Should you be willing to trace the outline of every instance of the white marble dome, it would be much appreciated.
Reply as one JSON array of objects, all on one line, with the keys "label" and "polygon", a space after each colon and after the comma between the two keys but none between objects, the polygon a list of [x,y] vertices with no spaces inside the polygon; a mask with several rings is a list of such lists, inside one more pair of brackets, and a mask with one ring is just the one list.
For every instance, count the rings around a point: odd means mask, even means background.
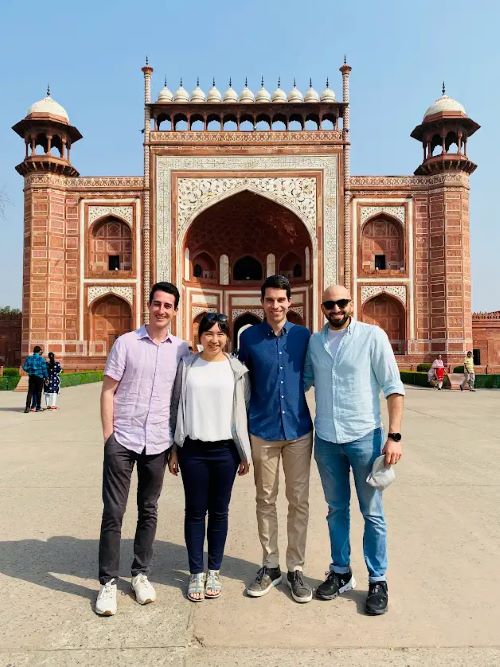
[{"label": "white marble dome", "polygon": [[182,80],[181,78],[180,84],[178,88],[175,93],[173,101],[177,103],[188,103],[189,101],[189,95],[187,91],[183,86]]},{"label": "white marble dome", "polygon": [[232,86],[232,84],[231,79],[230,79],[228,88],[224,94],[223,98],[223,102],[229,103],[233,103],[238,102],[238,95],[236,91]]},{"label": "white marble dome", "polygon": [[278,79],[278,86],[272,95],[272,102],[287,102],[287,96],[284,90],[281,88],[280,79]]},{"label": "white marble dome", "polygon": [[242,103],[252,103],[255,101],[255,97],[253,92],[249,89],[247,83],[247,79],[245,79],[245,85],[239,96],[239,102]]},{"label": "white marble dome", "polygon": [[217,88],[215,84],[215,80],[213,80],[212,85],[207,95],[207,102],[210,103],[218,103],[222,102],[222,96],[220,92]]},{"label": "white marble dome", "polygon": [[320,98],[318,93],[312,86],[312,82],[310,79],[309,83],[309,87],[304,96],[304,102],[309,103],[316,103],[320,101]]},{"label": "white marble dome", "polygon": [[162,103],[169,103],[173,101],[174,97],[172,91],[168,88],[166,80],[165,81],[164,86],[161,90],[158,96],[157,102]]},{"label": "white marble dome", "polygon": [[464,106],[456,100],[452,98],[445,94],[444,94],[436,100],[426,111],[424,115],[424,119],[435,114],[440,113],[452,112],[455,113],[459,112],[465,116],[466,112]]},{"label": "white marble dome", "polygon": [[336,102],[336,97],[334,92],[329,86],[329,82],[327,78],[326,86],[320,97],[320,101],[324,103],[332,103]]},{"label": "white marble dome", "polygon": [[197,79],[196,87],[193,90],[190,97],[190,102],[195,103],[202,103],[206,102],[206,95],[204,91],[200,88],[199,83],[199,79]]},{"label": "white marble dome", "polygon": [[271,102],[271,95],[268,90],[264,87],[264,81],[262,77],[261,83],[261,87],[257,92],[255,99],[256,104],[257,103],[267,103]]},{"label": "white marble dome", "polygon": [[35,113],[38,114],[48,114],[61,117],[69,124],[69,117],[65,109],[51,97],[49,93],[46,97],[32,104],[29,108],[27,114],[28,115]]},{"label": "white marble dome", "polygon": [[287,98],[288,102],[293,103],[300,103],[304,101],[304,98],[302,92],[297,88],[295,80],[294,79],[293,86],[293,87],[288,94]]}]

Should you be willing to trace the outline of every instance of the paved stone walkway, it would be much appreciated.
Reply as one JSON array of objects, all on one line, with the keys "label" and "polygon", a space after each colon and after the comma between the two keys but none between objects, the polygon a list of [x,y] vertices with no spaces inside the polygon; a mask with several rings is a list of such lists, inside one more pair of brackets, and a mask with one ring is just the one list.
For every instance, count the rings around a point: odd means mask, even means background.
[{"label": "paved stone walkway", "polygon": [[[465,393],[409,388],[404,425],[406,455],[397,468],[398,480],[385,494],[390,538],[390,612],[383,617],[370,618],[362,614],[367,585],[361,547],[361,524],[355,499],[352,520],[353,567],[359,588],[335,601],[297,605],[282,586],[259,600],[244,597],[244,583],[253,577],[260,560],[255,518],[253,482],[251,476],[236,481],[231,508],[230,529],[223,572],[225,585],[223,598],[194,605],[185,599],[186,555],[183,543],[183,498],[181,480],[167,475],[162,497],[152,580],[157,588],[158,602],[141,608],[127,591],[135,517],[132,488],[129,510],[124,521],[119,613],[114,617],[100,619],[92,612],[96,581],[102,447],[98,416],[99,384],[63,390],[59,412],[24,415],[21,394],[0,392],[0,665],[248,665],[265,667],[296,665],[500,665],[500,527],[499,434],[500,392],[494,390]],[[325,507],[318,476],[313,464],[309,536],[306,573],[312,585],[320,583],[329,560]],[[285,506],[280,500],[280,526],[285,527]]]}]

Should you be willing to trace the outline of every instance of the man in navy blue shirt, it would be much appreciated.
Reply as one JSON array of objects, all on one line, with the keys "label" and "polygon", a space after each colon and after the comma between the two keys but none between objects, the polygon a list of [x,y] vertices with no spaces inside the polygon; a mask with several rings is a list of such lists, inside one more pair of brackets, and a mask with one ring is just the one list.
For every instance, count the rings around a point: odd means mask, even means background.
[{"label": "man in navy blue shirt", "polygon": [[288,504],[287,583],[296,602],[309,602],[312,598],[312,590],[302,575],[305,553],[309,507],[308,503],[310,466],[312,446],[312,425],[304,393],[304,365],[310,333],[307,328],[287,321],[287,312],[291,305],[291,290],[289,280],[283,276],[275,275],[267,278],[261,288],[261,299],[266,321],[244,331],[240,339],[239,357],[250,370],[251,394],[249,409],[249,424],[256,489],[256,505],[259,536],[263,551],[263,565],[259,570],[255,579],[246,589],[248,596],[261,597],[282,581],[279,561],[276,501],[278,490],[280,458],[283,463]]}]

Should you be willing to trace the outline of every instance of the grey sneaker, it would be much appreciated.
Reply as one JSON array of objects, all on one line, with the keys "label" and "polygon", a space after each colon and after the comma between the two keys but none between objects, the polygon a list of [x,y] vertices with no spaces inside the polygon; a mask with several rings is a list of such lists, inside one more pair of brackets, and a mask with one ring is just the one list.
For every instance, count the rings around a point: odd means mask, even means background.
[{"label": "grey sneaker", "polygon": [[280,584],[282,580],[282,576],[280,568],[270,568],[263,566],[257,573],[255,580],[246,588],[247,595],[251,597],[260,597],[268,593],[271,589],[271,588]]},{"label": "grey sneaker", "polygon": [[311,588],[308,583],[303,580],[303,573],[299,570],[295,570],[295,571],[287,573],[287,584],[290,589],[292,598],[297,602],[304,603],[311,601],[313,593]]}]

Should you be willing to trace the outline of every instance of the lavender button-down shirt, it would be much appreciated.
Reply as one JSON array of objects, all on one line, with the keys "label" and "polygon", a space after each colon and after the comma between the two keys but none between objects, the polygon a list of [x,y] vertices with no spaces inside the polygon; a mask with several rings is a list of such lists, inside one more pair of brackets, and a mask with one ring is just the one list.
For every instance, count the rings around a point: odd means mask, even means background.
[{"label": "lavender button-down shirt", "polygon": [[114,398],[113,428],[116,440],[127,449],[140,453],[146,448],[146,455],[158,454],[169,448],[173,442],[170,424],[170,409],[172,389],[180,359],[189,355],[188,343],[170,334],[158,345],[150,338],[145,325],[137,330],[122,335],[115,342],[107,359],[104,374],[119,382]]}]

